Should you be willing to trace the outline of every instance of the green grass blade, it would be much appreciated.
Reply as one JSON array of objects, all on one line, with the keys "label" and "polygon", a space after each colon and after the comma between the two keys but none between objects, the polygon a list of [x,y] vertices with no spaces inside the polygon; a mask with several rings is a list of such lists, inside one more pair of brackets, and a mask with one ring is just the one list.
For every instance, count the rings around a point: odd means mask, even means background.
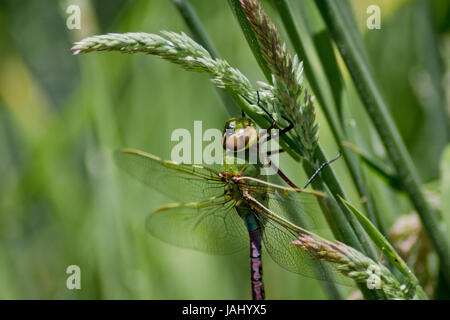
[{"label": "green grass blade", "polygon": [[[445,149],[441,157],[440,165],[441,175],[441,188],[440,186],[441,191],[442,211],[443,221],[448,228],[450,225],[450,197],[446,196],[450,194],[450,143]],[[450,234],[447,232],[447,238],[450,242]]]},{"label": "green grass blade", "polygon": [[341,200],[349,209],[355,216],[361,224],[369,236],[376,245],[380,250],[389,260],[406,278],[410,287],[415,289],[417,293],[419,298],[424,299],[428,299],[428,298],[418,283],[417,279],[407,265],[395,250],[389,242],[377,229],[362,213],[346,200],[340,197]]},{"label": "green grass blade", "polygon": [[244,13],[241,5],[239,0],[228,0],[229,5],[231,9],[239,23],[243,33],[256,60],[268,82],[272,84],[272,79],[271,77],[272,73],[261,53],[262,51],[260,47],[253,31]]},{"label": "green grass blade", "polygon": [[[328,76],[324,68],[326,62],[322,61],[314,42],[313,35],[309,32],[305,17],[313,14],[311,8],[302,3],[302,13],[299,18],[294,22],[291,10],[285,0],[276,0],[272,2],[277,10],[284,24],[285,28],[296,51],[305,62],[305,71],[309,81],[321,105],[331,129],[336,142],[344,154],[344,159],[353,179],[355,185],[361,197],[367,195],[366,187],[359,168],[358,161],[341,145],[344,140],[344,133],[341,125],[338,121],[340,118],[338,114],[339,107],[335,100],[337,90],[339,90],[339,86],[333,88],[328,80]],[[364,252],[369,256],[374,259],[376,255],[367,236],[352,215],[347,212],[346,215],[349,221],[362,245]],[[334,197],[339,194],[346,198],[343,188],[339,187],[339,183],[333,172],[324,172],[323,175]],[[369,215],[375,223],[380,220],[371,200],[368,196],[368,201],[364,204]],[[340,74],[340,71],[335,62],[334,67],[332,63],[330,72]],[[321,43],[326,47],[327,39],[322,39]],[[325,160],[322,151],[321,162]],[[346,207],[341,208],[346,213]],[[326,54],[321,58],[327,58]],[[328,62],[326,66],[330,66]],[[333,53],[330,54],[334,57]]]},{"label": "green grass blade", "polygon": [[[246,17],[243,12],[240,1],[236,0],[229,0],[229,2],[235,12],[239,22],[242,30],[245,35],[250,47],[251,47],[256,59],[262,58],[261,49],[258,44],[258,41]],[[352,239],[350,235],[354,235],[354,230],[348,230],[352,228],[350,226],[347,222],[346,225],[341,225],[338,223],[340,229],[342,233],[348,235],[349,239],[341,239],[349,242],[353,246],[361,250],[361,244],[356,239]],[[333,186],[331,187],[332,191],[338,191],[336,194],[338,193],[342,195],[345,193],[338,182],[336,177],[332,171],[332,168],[328,167],[323,170],[323,176],[331,178],[334,178],[332,182]],[[319,146],[316,152],[320,155],[320,159],[317,159],[318,164],[319,163],[323,162],[326,158]],[[245,102],[241,101],[240,106],[246,112],[251,110],[245,110]],[[263,73],[266,75],[268,82],[271,78],[271,76],[268,76],[266,72]],[[311,165],[308,169],[309,171],[313,171]],[[267,64],[264,60],[264,65],[267,66]],[[341,212],[338,214],[342,215],[344,213]],[[240,14],[242,14],[242,18],[240,18]],[[255,119],[258,124],[258,119]],[[249,114],[251,117],[252,115],[250,112]],[[334,215],[330,215],[331,218]],[[341,220],[345,222],[345,219]]]},{"label": "green grass blade", "polygon": [[[316,97],[320,103],[325,116],[333,134],[335,141],[343,153],[343,157],[360,197],[366,197],[367,200],[364,205],[370,219],[381,229],[381,226],[379,214],[371,198],[367,196],[368,189],[360,168],[358,159],[342,146],[342,142],[346,140],[343,128],[342,109],[340,98],[343,92],[341,72],[338,66],[331,43],[323,22],[319,21],[320,15],[312,2],[299,2],[298,4],[300,13],[295,21],[291,9],[286,0],[272,0],[271,2],[279,14],[289,37],[297,53],[305,63],[305,72]],[[324,30],[315,32],[310,29],[312,29],[317,30]]]},{"label": "green grass blade", "polygon": [[345,141],[343,143],[344,147],[348,148],[357,154],[364,164],[365,164],[376,173],[376,175],[394,189],[401,192],[405,192],[402,187],[401,182],[398,177],[394,174],[392,169],[388,168],[388,167],[372,157],[362,151],[356,146],[349,142]]},{"label": "green grass blade", "polygon": [[427,201],[422,189],[422,184],[411,158],[393,121],[373,75],[364,53],[358,44],[360,37],[356,38],[354,34],[355,30],[349,31],[347,25],[349,18],[349,14],[344,14],[351,9],[345,2],[338,4],[334,1],[328,0],[315,0],[337,44],[357,88],[360,96],[368,113],[376,127],[401,180],[402,184],[419,215],[429,238],[438,255],[446,280],[450,284],[450,248],[437,216]]}]

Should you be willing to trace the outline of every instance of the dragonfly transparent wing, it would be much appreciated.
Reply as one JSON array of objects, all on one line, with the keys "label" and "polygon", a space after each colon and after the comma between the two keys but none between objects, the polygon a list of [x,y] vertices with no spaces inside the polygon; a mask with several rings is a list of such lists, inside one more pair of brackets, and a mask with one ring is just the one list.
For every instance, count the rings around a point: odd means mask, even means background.
[{"label": "dragonfly transparent wing", "polygon": [[355,286],[354,282],[347,278],[337,272],[333,272],[333,267],[331,264],[318,260],[311,254],[291,244],[296,238],[299,235],[288,229],[280,223],[270,219],[264,219],[263,243],[266,250],[274,261],[282,267],[292,272],[316,279],[337,283],[349,286]]},{"label": "dragonfly transparent wing", "polygon": [[169,161],[163,160],[153,155],[133,149],[126,149],[114,152],[114,159],[118,166],[132,176],[143,183],[152,188],[177,201],[185,202],[194,201],[200,201],[215,196],[220,195],[224,193],[224,188],[217,171],[209,168],[198,165],[179,164]]},{"label": "dragonfly transparent wing", "polygon": [[[277,264],[290,271],[296,273],[309,277],[350,286],[355,286],[354,282],[338,273],[333,271],[333,266],[328,263],[317,260],[313,255],[291,244],[301,233],[299,230],[293,231],[289,224],[285,223],[285,219],[297,226],[313,232],[331,234],[330,230],[320,225],[318,217],[321,213],[316,200],[319,198],[331,200],[320,192],[296,190],[288,187],[279,186],[252,178],[242,178],[251,182],[248,188],[249,193],[256,199],[261,199],[267,203],[265,205],[258,201],[254,203],[258,205],[261,213],[256,215],[264,227],[263,236],[263,240],[264,246],[271,257]],[[284,218],[279,220],[278,216]]]},{"label": "dragonfly transparent wing", "polygon": [[245,181],[249,192],[255,199],[266,199],[268,208],[274,213],[287,219],[296,225],[306,229],[316,231],[320,230],[324,231],[328,228],[323,222],[322,214],[317,201],[318,198],[329,199],[325,194],[315,191],[308,191],[299,189],[295,189],[278,185],[251,177],[242,177],[240,181]]},{"label": "dragonfly transparent wing", "polygon": [[235,209],[235,203],[232,199],[227,201],[223,196],[218,198],[204,202],[168,205],[159,209],[155,212],[150,214],[146,222],[146,226],[150,233],[161,240],[180,247],[193,249],[213,254],[230,254],[238,251],[248,246],[249,241],[246,227],[243,220],[239,216]]}]

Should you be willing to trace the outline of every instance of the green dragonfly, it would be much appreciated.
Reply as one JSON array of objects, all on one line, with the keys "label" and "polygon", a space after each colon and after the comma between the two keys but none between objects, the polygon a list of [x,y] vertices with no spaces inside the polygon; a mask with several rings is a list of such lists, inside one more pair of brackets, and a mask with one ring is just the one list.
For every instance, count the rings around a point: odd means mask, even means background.
[{"label": "green dragonfly", "polygon": [[[205,166],[193,164],[175,163],[141,151],[130,149],[116,150],[115,157],[116,163],[129,174],[147,185],[180,203],[165,205],[149,215],[146,222],[147,229],[155,237],[174,245],[214,254],[231,254],[250,245],[251,286],[253,299],[264,299],[264,287],[262,279],[262,266],[261,253],[262,243],[273,260],[290,271],[318,279],[337,282],[326,270],[326,266],[305,252],[291,245],[298,235],[309,232],[286,219],[293,209],[298,214],[317,214],[316,198],[326,196],[319,192],[278,185],[268,182],[266,177],[260,174],[261,163],[252,164],[246,161],[239,164],[237,157],[238,151],[246,150],[245,155],[263,140],[257,133],[255,125],[250,119],[244,117],[230,119],[225,125],[222,143],[226,152],[224,163],[220,165]],[[294,185],[288,180],[289,185]]]}]

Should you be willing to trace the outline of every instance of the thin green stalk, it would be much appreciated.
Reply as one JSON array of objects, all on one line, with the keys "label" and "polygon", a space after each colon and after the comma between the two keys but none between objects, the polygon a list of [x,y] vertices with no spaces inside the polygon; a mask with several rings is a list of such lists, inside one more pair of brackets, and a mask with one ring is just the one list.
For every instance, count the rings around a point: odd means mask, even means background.
[{"label": "thin green stalk", "polygon": [[[342,228],[341,225],[348,225],[347,217],[342,213],[342,209],[337,201],[331,199],[318,199],[319,204],[332,231],[337,239],[344,239],[348,244],[352,243],[354,248],[358,248],[358,251],[363,252],[364,250],[361,245],[360,242],[352,228]],[[381,293],[377,294],[375,291],[368,289],[366,285],[358,283],[358,288],[366,299],[384,299]],[[313,180],[312,184],[315,190],[325,191],[324,185],[321,177],[316,178],[318,179]],[[306,173],[310,176],[314,173],[315,169],[305,162],[303,166]],[[333,180],[336,178],[332,169],[329,173],[322,172],[324,179],[327,182],[327,178]],[[322,151],[318,145],[319,155],[320,158],[325,158]]]},{"label": "thin green stalk", "polygon": [[[322,176],[317,178],[320,182],[321,179],[326,185],[337,202],[347,221],[351,226],[359,241],[359,243],[348,242],[348,244],[366,254],[373,259],[377,259],[377,254],[370,240],[362,227],[355,217],[351,213],[339,200],[339,196],[346,198],[346,194],[333,170],[330,166],[328,166],[322,170]],[[317,160],[323,163],[327,161],[327,159],[322,149],[319,145],[316,151]],[[314,172],[307,165],[305,168],[306,172],[310,175]]]},{"label": "thin green stalk", "polygon": [[[293,11],[285,0],[272,0],[272,3],[279,14],[292,44],[298,55],[305,59],[305,71],[310,84],[321,106],[328,123],[330,127],[335,141],[342,153],[346,164],[359,196],[366,199],[363,204],[370,219],[380,228],[381,226],[379,214],[374,203],[372,198],[368,196],[367,187],[361,172],[359,161],[348,149],[344,148],[342,143],[346,140],[342,125],[339,121],[339,106],[340,101],[337,101],[335,91],[340,89],[333,90],[332,85],[328,79],[324,65],[326,63],[330,65],[329,61],[322,61],[315,44],[308,30],[304,17],[312,13],[307,3],[301,3],[302,11],[299,18],[295,22],[291,13]],[[335,67],[332,71],[337,74],[334,76],[340,77],[340,71],[335,63]],[[334,54],[330,45],[329,47],[330,53],[325,58],[334,57]]]},{"label": "thin green stalk", "polygon": [[367,62],[368,60],[359,43],[362,39],[354,37],[355,29],[350,32],[347,25],[350,18],[348,4],[344,2],[339,4],[331,0],[315,0],[327,24],[329,29],[337,44],[343,58],[355,83],[362,101],[382,140],[401,181],[403,186],[419,215],[430,240],[439,257],[444,275],[448,283],[450,283],[450,249],[439,219],[427,201],[422,189],[422,184],[411,158],[393,121],[373,75],[371,68]]},{"label": "thin green stalk", "polygon": [[400,192],[404,192],[401,183],[396,175],[394,174],[393,169],[387,166],[376,159],[360,150],[358,147],[349,142],[343,141],[343,146],[351,150],[356,154],[357,154],[363,163],[375,173],[377,174],[377,176],[392,188]]},{"label": "thin green stalk", "polygon": [[228,0],[229,5],[239,23],[243,33],[256,60],[267,80],[272,84],[272,73],[265,60],[262,55],[262,51],[254,33],[246,16],[239,2],[234,0]]},{"label": "thin green stalk", "polygon": [[408,283],[409,288],[405,288],[406,292],[412,295],[416,293],[420,299],[429,299],[425,293],[419,283],[417,279],[403,259],[400,256],[389,242],[367,218],[355,208],[352,204],[345,200],[341,198],[341,200],[350,210],[357,218],[368,234],[379,249],[401,273],[405,276]]}]

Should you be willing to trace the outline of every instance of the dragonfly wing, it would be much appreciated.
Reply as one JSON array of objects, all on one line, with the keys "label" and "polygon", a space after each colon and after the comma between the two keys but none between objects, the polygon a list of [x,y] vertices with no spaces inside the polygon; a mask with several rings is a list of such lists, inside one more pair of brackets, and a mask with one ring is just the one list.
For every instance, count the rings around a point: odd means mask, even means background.
[{"label": "dragonfly wing", "polygon": [[[291,244],[302,232],[302,228],[310,231],[319,229],[323,232],[331,231],[326,228],[321,228],[319,216],[321,215],[320,209],[317,203],[317,198],[328,198],[324,194],[314,191],[298,190],[273,184],[246,176],[244,179],[248,180],[248,191],[253,198],[253,203],[258,207],[260,212],[256,215],[264,228],[262,237],[264,246],[273,260],[278,264],[289,271],[313,278],[346,285],[350,286],[354,286],[354,282],[337,272],[332,272],[333,266],[329,263],[317,260],[313,255]],[[257,199],[267,199],[267,206],[258,201]]]},{"label": "dragonfly wing", "polygon": [[269,189],[268,194],[269,201],[268,206],[272,211],[299,226],[311,230],[318,230],[321,226],[320,220],[322,213],[317,202],[317,196],[311,193],[290,191],[288,192],[276,189]]},{"label": "dragonfly wing", "polygon": [[177,201],[186,202],[207,199],[224,193],[224,188],[217,171],[200,165],[178,164],[171,161],[167,161],[150,154],[136,150],[127,149],[114,152],[114,157],[115,161],[119,167],[138,180],[156,190]]},{"label": "dragonfly wing", "polygon": [[291,244],[295,240],[297,235],[277,222],[270,219],[265,219],[264,222],[263,240],[264,246],[273,260],[282,267],[292,272],[300,274],[315,279],[338,283],[349,286],[355,286],[354,282],[347,278],[337,272],[334,272],[331,264],[318,260],[307,252]]},{"label": "dragonfly wing", "polygon": [[301,189],[294,189],[290,187],[286,187],[250,177],[243,177],[240,179],[246,181],[248,191],[254,198],[259,199],[264,198],[268,199],[268,208],[277,215],[282,216],[297,225],[310,230],[324,230],[328,228],[323,222],[321,211],[317,201],[318,198],[329,199],[326,195],[320,192]]},{"label": "dragonfly wing", "polygon": [[147,228],[152,235],[166,242],[180,247],[193,249],[213,254],[231,254],[248,246],[249,241],[246,227],[243,220],[239,216],[235,209],[235,202],[231,200],[229,201],[224,201],[224,196],[219,198],[205,202],[169,205],[161,208],[148,216],[146,223]]}]

